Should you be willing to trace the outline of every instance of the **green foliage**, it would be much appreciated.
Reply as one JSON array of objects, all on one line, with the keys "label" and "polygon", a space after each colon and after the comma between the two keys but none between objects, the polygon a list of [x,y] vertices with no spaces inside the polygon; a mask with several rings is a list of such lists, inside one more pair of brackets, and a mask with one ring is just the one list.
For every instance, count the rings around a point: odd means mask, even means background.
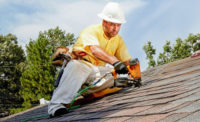
[{"label": "green foliage", "polygon": [[[176,43],[172,46],[170,46],[170,41],[166,41],[166,43],[163,47],[163,52],[159,54],[157,61],[157,65],[161,65],[178,60],[188,57],[194,52],[198,50],[200,50],[200,34],[192,35],[194,34],[188,34],[190,35],[186,38],[188,39],[182,40],[181,38],[177,38],[176,41]],[[151,55],[156,53],[152,51],[155,51],[151,48],[153,47],[149,41],[148,44],[144,46],[144,50],[146,54],[147,58],[149,61],[149,67],[154,67],[156,63],[153,62],[155,62],[152,57]],[[154,63],[151,63],[152,62]]]},{"label": "green foliage", "polygon": [[23,66],[25,59],[25,57],[23,49],[18,44],[16,36],[15,36],[11,34],[5,35],[7,36],[0,35],[0,53],[1,51],[0,60],[0,93],[1,97],[0,102],[0,113],[7,113],[11,112],[8,110],[11,109],[21,107],[23,100],[19,94],[19,90],[21,86],[20,84],[20,80],[19,80],[23,70]]},{"label": "green foliage", "polygon": [[194,34],[189,34],[188,38],[184,41],[190,46],[192,52],[194,52],[200,49],[200,34],[192,35]]},{"label": "green foliage", "polygon": [[187,57],[191,55],[191,49],[189,44],[184,41],[183,41],[179,38],[177,38],[176,41],[176,43],[173,47],[172,54],[171,52],[172,60],[172,61],[179,60]]},{"label": "green foliage", "polygon": [[166,41],[166,43],[163,47],[163,53],[161,53],[160,52],[159,57],[157,61],[157,64],[160,65],[161,65],[171,62],[171,55],[172,49],[170,45],[170,41]]},{"label": "green foliage", "polygon": [[56,77],[56,69],[55,67],[51,65],[52,56],[58,46],[66,46],[71,43],[72,44],[73,43],[75,39],[73,34],[64,34],[66,33],[57,27],[54,29],[48,29],[50,30],[44,32],[40,32],[40,33],[37,40],[31,40],[27,46],[26,45],[27,53],[27,67],[25,71],[23,73],[21,79],[20,77],[22,89],[20,90],[20,94],[21,94],[24,100],[23,107],[27,108],[31,107],[39,103],[39,99],[44,98],[49,100],[52,94],[53,89],[54,91],[54,87],[53,85],[55,81]]},{"label": "green foliage", "polygon": [[153,67],[157,64],[156,63],[153,58],[153,54],[154,56],[156,52],[156,49],[154,49],[150,41],[148,41],[147,44],[144,45],[143,50],[144,50],[146,54],[146,58],[149,60],[148,65],[149,69],[151,67]]},{"label": "green foliage", "polygon": [[19,108],[11,108],[10,110],[10,114],[13,114],[18,113],[27,109],[27,108],[22,107],[24,108],[21,107]]},{"label": "green foliage", "polygon": [[57,26],[55,29],[49,29],[49,30],[39,34],[41,35],[39,36],[42,36],[47,39],[49,40],[50,44],[52,46],[52,50],[54,53],[57,47],[62,45],[63,46],[67,46],[73,44],[76,39],[74,36],[74,34],[68,33],[66,35],[65,31],[60,30]]}]

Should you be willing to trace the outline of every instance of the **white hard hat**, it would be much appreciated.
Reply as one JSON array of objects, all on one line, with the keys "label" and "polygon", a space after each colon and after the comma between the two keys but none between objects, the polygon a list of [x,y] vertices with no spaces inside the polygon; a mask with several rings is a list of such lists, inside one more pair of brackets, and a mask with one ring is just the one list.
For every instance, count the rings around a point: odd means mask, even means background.
[{"label": "white hard hat", "polygon": [[126,23],[125,17],[123,12],[119,4],[120,3],[113,2],[109,2],[104,8],[102,12],[99,14],[98,13],[98,17],[100,17],[100,18],[110,22],[117,23]]}]

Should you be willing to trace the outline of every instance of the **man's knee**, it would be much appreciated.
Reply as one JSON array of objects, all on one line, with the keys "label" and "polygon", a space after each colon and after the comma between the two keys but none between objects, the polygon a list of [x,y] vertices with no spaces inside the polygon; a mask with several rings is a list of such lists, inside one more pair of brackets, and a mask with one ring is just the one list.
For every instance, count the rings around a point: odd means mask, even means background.
[{"label": "man's knee", "polygon": [[73,73],[78,74],[76,73],[90,74],[92,71],[91,67],[90,67],[81,61],[79,60],[71,60],[68,64],[65,69],[65,73],[70,73],[68,72]]},{"label": "man's knee", "polygon": [[77,69],[80,68],[81,64],[83,65],[84,64],[77,60],[71,60],[67,65],[66,67],[69,68]]}]

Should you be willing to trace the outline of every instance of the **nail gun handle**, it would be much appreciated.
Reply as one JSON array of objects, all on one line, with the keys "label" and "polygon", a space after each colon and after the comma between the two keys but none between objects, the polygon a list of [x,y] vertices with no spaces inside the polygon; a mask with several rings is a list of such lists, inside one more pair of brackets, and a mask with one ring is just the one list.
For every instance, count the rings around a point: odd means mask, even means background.
[{"label": "nail gun handle", "polygon": [[64,71],[64,69],[61,69],[57,78],[56,82],[54,83],[54,87],[57,87],[59,84],[61,78]]}]

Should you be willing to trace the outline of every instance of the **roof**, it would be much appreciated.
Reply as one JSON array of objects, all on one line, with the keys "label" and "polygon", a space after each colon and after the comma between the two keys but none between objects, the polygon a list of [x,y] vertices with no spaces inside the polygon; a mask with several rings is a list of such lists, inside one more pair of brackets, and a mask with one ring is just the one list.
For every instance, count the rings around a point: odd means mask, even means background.
[{"label": "roof", "polygon": [[[200,56],[192,58],[188,58],[171,63],[156,67],[147,70],[142,73],[142,78],[143,86],[140,88],[127,88],[117,93],[103,97],[103,98],[82,106],[79,108],[73,110],[69,113],[59,117],[53,118],[44,118],[36,120],[38,121],[48,121],[52,122],[57,121],[103,121],[107,122],[112,121],[124,121],[149,122],[156,121],[163,122],[184,121],[182,122],[191,121],[198,121],[200,118]],[[32,110],[9,118],[5,121],[20,121],[32,116],[47,114],[47,106],[43,106]]]}]

